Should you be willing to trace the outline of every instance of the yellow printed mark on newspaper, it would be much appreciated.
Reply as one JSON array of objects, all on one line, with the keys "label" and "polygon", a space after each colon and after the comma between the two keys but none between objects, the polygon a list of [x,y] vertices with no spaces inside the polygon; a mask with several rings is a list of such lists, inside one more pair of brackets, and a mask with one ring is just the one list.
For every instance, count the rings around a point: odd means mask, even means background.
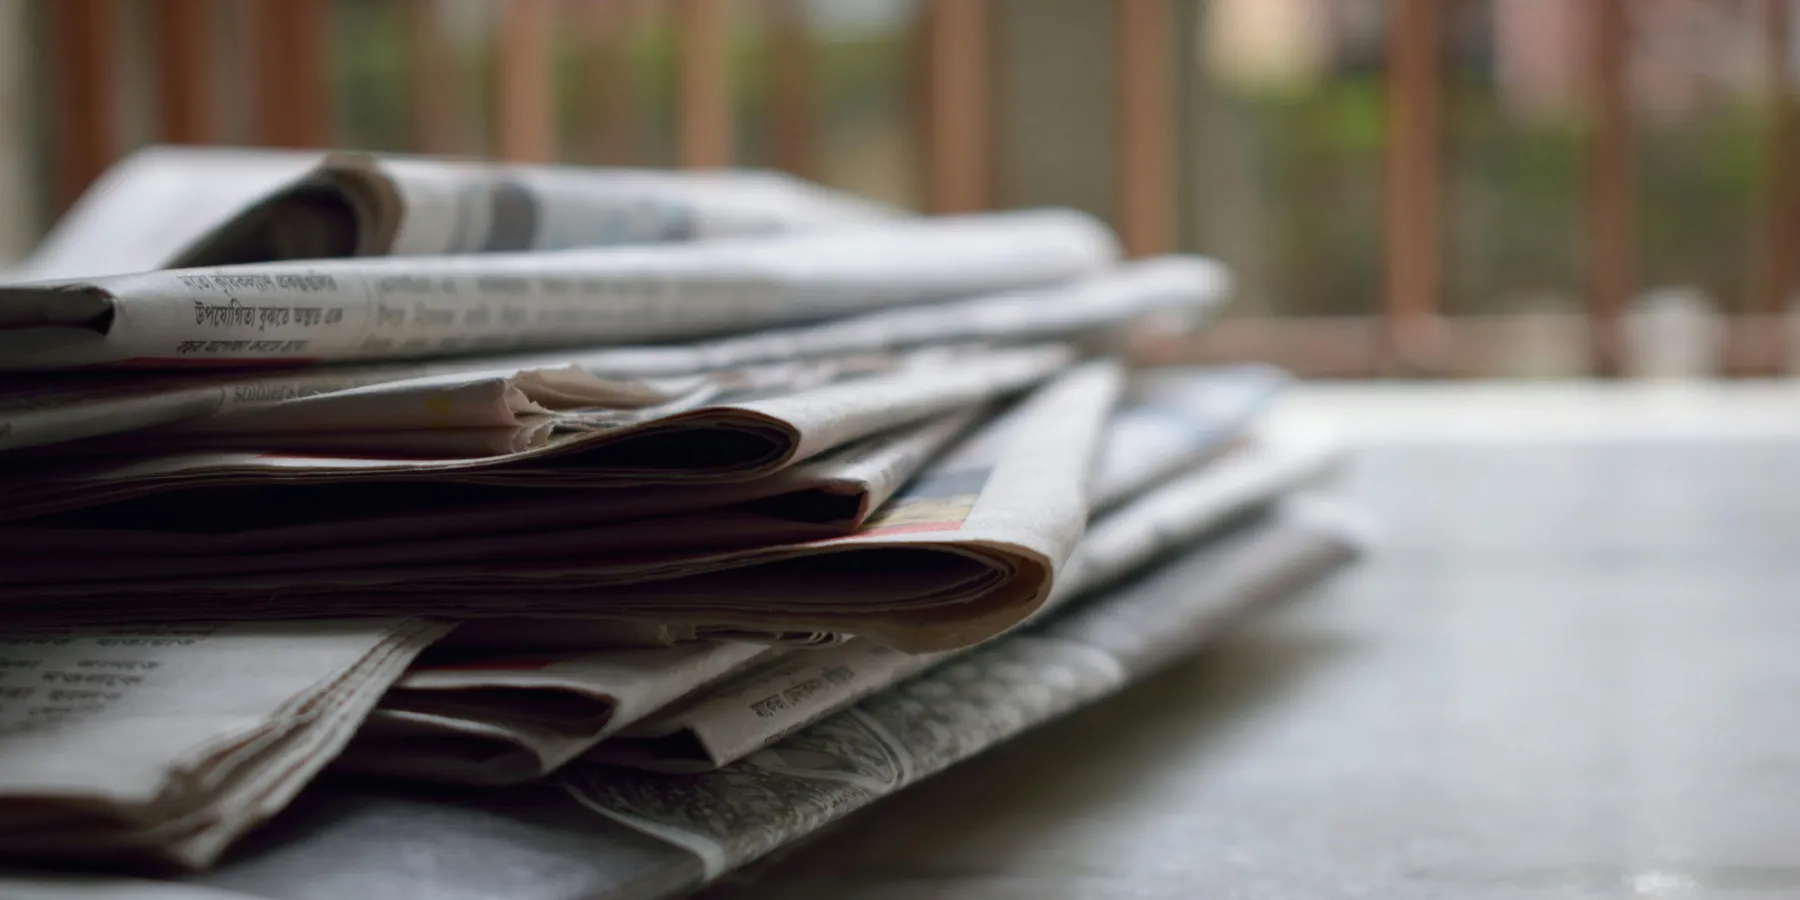
[{"label": "yellow printed mark on newspaper", "polygon": [[858,535],[909,533],[933,531],[956,531],[965,522],[979,495],[971,493],[942,497],[903,498],[877,512],[867,520]]}]

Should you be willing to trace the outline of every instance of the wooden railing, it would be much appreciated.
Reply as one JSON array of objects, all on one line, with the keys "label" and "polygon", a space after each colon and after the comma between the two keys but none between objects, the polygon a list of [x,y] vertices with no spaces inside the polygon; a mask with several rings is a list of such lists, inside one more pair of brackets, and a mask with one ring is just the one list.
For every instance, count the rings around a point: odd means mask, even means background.
[{"label": "wooden railing", "polygon": [[[1390,0],[1386,225],[1386,304],[1369,322],[1241,323],[1201,344],[1224,357],[1254,348],[1296,366],[1348,374],[1400,373],[1453,375],[1468,372],[1491,325],[1442,316],[1442,140],[1444,0]],[[224,78],[249,78],[250,139],[271,146],[319,147],[332,144],[329,79],[331,3],[320,0],[237,0],[249,72],[230,72],[220,59],[219,5],[208,0],[143,0],[154,64],[157,140],[196,144],[222,140],[212,93]],[[548,161],[558,157],[551,48],[555,35],[570,33],[593,48],[595,160],[633,163],[621,147],[638,114],[621,75],[625,52],[617,35],[659,0],[498,0],[503,18],[492,64],[492,153],[509,160]],[[1568,0],[1587,9],[1588,134],[1583,219],[1587,352],[1592,372],[1613,376],[1628,369],[1622,323],[1635,288],[1631,105],[1625,91],[1630,0]],[[923,206],[934,213],[989,209],[996,199],[992,38],[996,8],[990,0],[920,0],[917,65]],[[1177,148],[1172,0],[1112,0],[1116,16],[1116,225],[1129,252],[1142,255],[1175,249]],[[1780,321],[1800,280],[1800,148],[1787,40],[1790,0],[1763,0],[1766,6],[1771,187],[1745,258],[1756,274],[1745,314],[1730,321],[1727,358],[1733,374],[1773,374],[1788,357]],[[118,152],[120,38],[129,0],[37,0],[45,13],[54,108],[54,193],[59,205],[70,201]],[[665,0],[678,30],[677,161],[692,168],[731,165],[736,154],[728,53],[731,8],[727,0]],[[771,157],[778,166],[804,176],[816,174],[816,91],[810,46],[795,0],[760,0],[756,8],[770,28]],[[472,100],[459,94],[434,0],[393,0],[404,8],[410,144],[423,152],[459,152],[459,116]]]}]

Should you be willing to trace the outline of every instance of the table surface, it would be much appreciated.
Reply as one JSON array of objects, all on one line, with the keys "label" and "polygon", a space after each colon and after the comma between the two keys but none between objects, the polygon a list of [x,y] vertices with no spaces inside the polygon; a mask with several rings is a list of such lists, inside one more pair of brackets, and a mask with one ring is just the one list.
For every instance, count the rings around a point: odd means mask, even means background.
[{"label": "table surface", "polygon": [[709,893],[709,900],[772,897],[906,898],[1367,897],[1385,898],[1800,897],[1800,436],[1800,387],[1789,385],[1607,387],[1580,385],[1424,388],[1319,388],[1302,391],[1277,417],[1283,428],[1330,424],[1360,446],[1342,492],[1375,517],[1381,541],[1368,560],[1309,595],[1257,616],[1187,664],[883,802],[787,855]]}]

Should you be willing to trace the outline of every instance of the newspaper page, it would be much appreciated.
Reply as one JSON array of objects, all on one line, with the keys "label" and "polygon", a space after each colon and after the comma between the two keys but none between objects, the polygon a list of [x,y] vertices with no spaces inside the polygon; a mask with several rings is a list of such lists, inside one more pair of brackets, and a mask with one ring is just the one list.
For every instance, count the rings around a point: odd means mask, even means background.
[{"label": "newspaper page", "polygon": [[[198,450],[119,458],[52,455],[42,459],[14,459],[0,479],[0,522],[139,499],[138,507],[156,500],[154,512],[166,525],[195,517],[189,498],[196,490],[232,488],[256,492],[256,508],[205,506],[205,520],[183,530],[215,532],[236,529],[234,519],[266,517],[285,501],[276,489],[303,485],[307,490],[292,502],[311,503],[319,486],[356,482],[369,486],[358,493],[358,508],[382,510],[382,490],[426,483],[567,489],[751,481],[882,431],[995,400],[1045,380],[1073,360],[1072,350],[1063,344],[1009,348],[927,348],[900,355],[807,361],[767,370],[720,373],[674,403],[627,410],[574,410],[546,421],[541,442],[510,452],[439,457],[436,453],[372,455],[349,446],[338,452],[280,451],[281,443],[238,450]],[[441,429],[445,434],[481,433],[483,429]],[[106,518],[97,512],[90,522],[105,528]],[[360,432],[365,441],[384,433]]]},{"label": "newspaper page", "polygon": [[345,771],[399,778],[481,784],[513,783],[543,776],[636,720],[755,661],[788,651],[770,645],[735,641],[703,641],[658,648],[593,650],[574,654],[459,654],[418,663],[388,692],[337,766]]},{"label": "newspaper page", "polygon": [[[810,328],[775,330],[696,345],[706,369],[834,353],[882,351],[930,344],[971,341],[1005,344],[1068,339],[1073,336],[1114,337],[1147,319],[1192,327],[1219,309],[1232,283],[1224,268],[1212,260],[1187,256],[1168,256],[1126,263],[1059,284],[1016,289],[964,301],[893,308],[825,323]],[[585,356],[576,363],[600,374],[651,374],[688,364],[688,360],[641,349]]]},{"label": "newspaper page", "polygon": [[[0,388],[0,450],[42,446],[191,421],[208,430],[252,431],[252,424],[285,421],[286,410],[303,403],[324,403],[331,393],[356,389],[368,396],[376,385],[405,380],[460,375],[468,377],[521,377],[526,373],[584,371],[635,404],[669,399],[671,388],[658,382],[673,379],[678,386],[698,374],[854,354],[890,353],[935,344],[1017,344],[1043,340],[1098,339],[1153,315],[1196,321],[1217,307],[1229,283],[1218,265],[1197,257],[1167,257],[1130,263],[1069,283],[922,306],[880,311],[824,323],[676,345],[643,346],[460,360],[373,364],[245,374],[90,372],[50,375]],[[544,384],[520,384],[532,401],[558,409],[590,404],[584,395],[557,405]]]},{"label": "newspaper page", "polygon": [[0,369],[39,370],[101,365],[154,368],[417,358],[701,337],[1058,282],[1094,273],[1116,261],[1119,247],[1104,225],[1078,212],[1053,209],[920,219],[791,235],[645,247],[453,256],[321,260],[167,270],[80,280],[0,286]]},{"label": "newspaper page", "polygon": [[1121,410],[1112,423],[1093,487],[1092,502],[1096,510],[1106,510],[1183,471],[1205,463],[1231,445],[1292,381],[1289,375],[1275,367],[1246,365],[1214,367],[1173,366],[1133,370]]},{"label": "newspaper page", "polygon": [[698,172],[497,163],[411,156],[338,153],[231,218],[170,259],[169,266],[186,267],[347,256],[468,254],[682,241],[828,227],[901,217],[900,210],[773,172],[734,170]]},{"label": "newspaper page", "polygon": [[668,773],[692,773],[714,770],[744,757],[825,716],[956,655],[957,651],[910,654],[867,640],[852,640],[822,650],[794,653],[731,678],[621,730],[615,737],[598,744],[582,756],[584,761]]},{"label": "newspaper page", "polygon": [[1085,491],[1123,375],[1116,362],[1098,361],[1081,365],[1031,394],[1005,415],[949,450],[852,535],[819,541],[706,555],[593,560],[594,548],[572,535],[550,547],[554,555],[532,555],[522,546],[509,558],[440,564],[157,579],[141,577],[103,582],[19,584],[23,574],[10,571],[1,602],[16,621],[95,622],[135,621],[150,613],[163,620],[198,618],[225,609],[238,618],[316,617],[337,609],[372,615],[419,610],[462,618],[496,616],[624,618],[759,632],[823,632],[859,634],[917,652],[973,644],[1019,621],[1042,603],[1086,522]]},{"label": "newspaper page", "polygon": [[1348,560],[1355,544],[1337,517],[1311,514],[1306,507],[1286,507],[1270,518],[1209,543],[1185,558],[1120,591],[1062,613],[1039,626],[1012,634],[877,694],[718,771],[687,775],[646,773],[595,765],[571,765],[558,776],[575,798],[596,812],[693,851],[702,861],[709,881],[856,809],[1057,716],[1106,696],[1195,650],[1243,608],[1288,595]]},{"label": "newspaper page", "polygon": [[[316,430],[425,429],[487,427],[514,423],[519,413],[577,408],[634,408],[671,402],[695,388],[697,376],[652,378],[602,377],[563,361],[499,360],[481,365],[416,363],[306,369],[273,375],[226,375],[178,373],[130,376],[83,374],[24,380],[0,388],[0,450],[19,450],[154,429],[159,440],[174,434],[251,434]],[[460,393],[479,383],[500,384],[513,408],[508,415],[494,415],[487,404],[472,408]],[[121,444],[112,442],[58,449],[55,454],[103,452]]]},{"label": "newspaper page", "polygon": [[[1238,435],[1287,379],[1278,370],[1247,367],[1175,367],[1133,371],[1121,406],[1111,418],[1091,490],[1098,520],[1090,525],[1047,607],[1086,588],[1084,572],[1096,581],[1149,559],[1162,541],[1186,541],[1253,504],[1270,502],[1314,473],[1313,455],[1298,447],[1276,446],[1266,440],[1203,473],[1211,492],[1172,486],[1183,518],[1170,526],[1152,503],[1142,503],[1109,516],[1110,508],[1214,457],[1221,445]],[[946,654],[904,654],[864,640],[750,671],[640,723],[592,751],[590,759],[663,771],[702,771],[737,759],[820,717],[946,658]]]},{"label": "newspaper page", "polygon": [[195,241],[272,192],[291,183],[323,159],[320,152],[253,148],[183,146],[149,146],[130,153],[105,171],[50,230],[30,256],[10,268],[0,270],[0,283],[95,277],[164,268]]},{"label": "newspaper page", "polygon": [[166,268],[355,255],[432,255],[510,250],[561,249],[758,234],[870,221],[902,215],[892,208],[777,173],[752,171],[684,172],[489,163],[416,157],[238,147],[154,146],[138,149],[111,166],[60,220],[29,257],[0,274],[0,282],[101,276]]},{"label": "newspaper page", "polygon": [[[652,486],[611,491],[600,502],[575,513],[584,516],[603,515],[612,520],[656,518],[671,529],[687,529],[698,535],[687,544],[704,545],[707,520],[737,509],[766,524],[784,521],[813,527],[815,535],[856,531],[939,453],[993,410],[989,405],[974,406],[876,434],[757,480],[715,485],[681,486]],[[486,519],[485,511],[472,511]]]},{"label": "newspaper page", "polygon": [[672,554],[696,554],[698,558],[728,550],[817,541],[853,533],[936,453],[973,423],[982,409],[972,408],[875,435],[757,480],[722,484],[629,488],[590,492],[590,503],[560,493],[555,499],[473,503],[391,518],[247,531],[210,537],[231,547],[221,555],[206,555],[190,539],[175,552],[186,559],[129,569],[116,542],[109,567],[115,576],[139,576],[429,564],[456,560],[538,558],[588,548],[592,560],[657,553],[665,565],[677,563]]},{"label": "newspaper page", "polygon": [[[127,521],[119,514],[100,526],[26,524],[0,527],[0,557],[79,554],[104,545],[113,556],[203,556],[305,551],[320,548],[431,541],[449,538],[553,531],[574,526],[654,518],[665,523],[673,547],[703,542],[722,511],[738,510],[740,522],[801,529],[811,537],[851,532],[985,410],[975,407],[872,435],[760,479],[722,484],[518,493],[501,489],[459,490],[457,485],[434,486],[417,495],[314,497],[310,504],[266,504],[235,520],[194,510],[193,519],[206,521],[210,531],[181,530],[181,522],[163,516]],[[337,499],[385,506],[389,512],[345,518]]]},{"label": "newspaper page", "polygon": [[[576,505],[564,494],[559,505],[540,500],[503,507],[495,518],[492,504],[478,503],[411,519],[431,529],[428,537],[380,529],[406,526],[406,519],[377,520],[334,531],[330,524],[247,534],[268,549],[259,552],[242,548],[212,556],[187,546],[181,560],[150,560],[134,567],[114,543],[107,569],[114,578],[429,564],[457,560],[542,558],[587,549],[591,560],[661,554],[665,565],[674,563],[670,553],[713,554],[726,550],[813,541],[854,533],[898,488],[975,418],[973,409],[874,436],[755,481],[716,485],[676,486],[661,492],[655,487],[599,492],[598,503]],[[296,532],[314,543],[303,551],[281,539]],[[43,560],[22,565],[54,571],[58,561]]]},{"label": "newspaper page", "polygon": [[663,900],[682,896],[776,848],[791,846],[815,828],[1139,678],[1171,659],[1199,650],[1240,610],[1281,599],[1325,576],[1353,554],[1358,539],[1329,507],[1291,505],[1051,620],[1058,630],[1023,630],[813,725],[718,772],[674,777],[578,763],[563,769],[561,793],[542,783],[464,793],[400,791],[369,784],[323,784],[299,798],[294,812],[214,870],[167,882],[118,879],[81,880],[59,873],[0,873],[0,888],[26,896],[47,884],[69,892],[43,895],[67,900],[160,895],[122,890],[223,890],[275,900],[378,896],[399,888],[424,896],[501,896],[523,900]]},{"label": "newspaper page", "polygon": [[279,810],[338,753],[381,695],[419,651],[449,627],[426,620],[363,618],[272,623],[205,623],[52,631],[10,630],[0,635],[0,796],[0,857],[155,861],[185,867],[208,866],[233,839]]},{"label": "newspaper page", "polygon": [[[712,770],[753,753],[797,729],[956,654],[952,653],[909,655],[860,639],[815,652],[795,655],[747,672],[644,720],[595,748],[586,759],[668,773]],[[1043,617],[1073,599],[1100,589],[1175,551],[1193,545],[1236,518],[1317,483],[1331,472],[1340,452],[1332,444],[1264,439],[1249,444],[1211,465],[1152,488],[1093,522],[1067,565],[1066,574],[1037,616]],[[1109,453],[1125,432],[1117,427],[1124,414],[1116,418]]]}]

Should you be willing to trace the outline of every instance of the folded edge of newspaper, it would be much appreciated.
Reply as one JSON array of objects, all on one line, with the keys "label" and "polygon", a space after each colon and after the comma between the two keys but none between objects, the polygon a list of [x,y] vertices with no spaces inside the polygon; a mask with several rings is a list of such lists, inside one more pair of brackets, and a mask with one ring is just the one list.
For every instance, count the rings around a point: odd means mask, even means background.
[{"label": "folded edge of newspaper", "polygon": [[[0,451],[42,446],[184,422],[205,422],[216,416],[278,416],[283,407],[340,391],[409,379],[459,375],[522,378],[527,373],[565,372],[571,366],[602,380],[604,388],[634,405],[664,401],[699,374],[860,353],[894,352],[925,345],[984,342],[1011,344],[1101,334],[1162,311],[1197,319],[1216,308],[1230,284],[1222,268],[1208,259],[1172,256],[1136,261],[1070,283],[859,315],[815,325],[792,327],[680,345],[623,347],[477,359],[355,365],[274,373],[218,374],[121,372],[42,376],[31,383],[0,389]],[[588,404],[586,389],[563,400],[541,379],[519,385],[533,401],[557,410]],[[243,431],[248,420],[239,417],[230,427]]]},{"label": "folded edge of newspaper", "polygon": [[[739,482],[760,478],[873,434],[1018,392],[1056,373],[1075,358],[1068,345],[1037,345],[995,349],[922,348],[884,360],[808,360],[770,382],[702,393],[665,405],[622,411],[572,412],[549,420],[522,420],[520,426],[548,429],[542,441],[510,452],[452,456],[373,454],[354,443],[334,451],[282,451],[254,444],[235,450],[169,452],[123,459],[48,456],[12,466],[0,482],[0,520],[24,518],[190,488],[301,483],[435,481],[558,488]],[[482,435],[495,429],[438,429],[424,436]],[[410,432],[361,432],[363,441]],[[690,452],[683,456],[665,451],[684,442]]]},{"label": "folded edge of newspaper", "polygon": [[1293,594],[1352,558],[1357,545],[1335,519],[1286,505],[1123,588],[875,694],[718,771],[684,775],[664,775],[595,765],[566,767],[557,777],[578,802],[607,818],[686,848],[701,860],[707,881],[793,842],[824,825],[1022,732],[1106,696],[1193,652],[1245,608]]},{"label": "folded edge of newspaper", "polygon": [[1059,282],[1096,273],[1118,260],[1117,241],[1101,222],[1072,210],[1046,209],[888,222],[824,232],[641,247],[444,256],[356,258],[166,270],[68,281],[0,285],[0,370],[39,370],[101,365],[153,368],[445,357],[587,345],[689,339]]},{"label": "folded edge of newspaper", "polygon": [[339,256],[468,254],[665,242],[799,230],[901,216],[900,210],[769,171],[670,172],[661,170],[496,163],[402,155],[341,152],[328,155],[311,170],[228,219],[173,257],[168,266],[187,267]]},{"label": "folded edge of newspaper", "polygon": [[[790,732],[963,651],[909,656],[865,640],[774,660],[642,720],[592,749],[585,759],[661,772],[693,772],[714,769],[761,749]],[[1032,621],[1043,619],[1081,595],[1100,590],[1172,553],[1198,543],[1236,518],[1328,477],[1342,455],[1337,447],[1265,440],[1242,448],[1213,464],[1150,490],[1092,523],[1070,559],[1065,577]]]},{"label": "folded edge of newspaper", "polygon": [[186,867],[208,866],[233,839],[279,810],[346,745],[355,729],[416,654],[450,627],[425,619],[364,619],[274,623],[222,623],[107,629],[11,631],[0,637],[1,673],[25,675],[0,690],[0,856],[155,861]]},{"label": "folded edge of newspaper", "polygon": [[790,651],[766,645],[734,641],[705,641],[642,649],[610,649],[573,655],[491,653],[420,661],[394,684],[337,765],[343,770],[382,776],[481,784],[512,783],[546,775],[598,742],[663,707],[757,661]]},{"label": "folded edge of newspaper", "polygon": [[596,562],[579,553],[530,563],[359,569],[9,587],[4,594],[8,612],[19,621],[64,622],[139,621],[150,608],[163,620],[215,617],[222,603],[239,618],[315,617],[334,607],[367,614],[426,608],[443,615],[637,618],[704,627],[767,632],[834,632],[862,634],[918,652],[968,645],[1017,623],[1044,601],[1086,522],[1086,486],[1124,377],[1116,361],[1099,360],[1083,364],[1030,393],[1006,417],[1004,431],[979,430],[940,459],[854,534],[822,541],[674,559]]},{"label": "folded edge of newspaper", "polygon": [[[445,797],[345,783],[303,798],[294,816],[218,869],[172,882],[76,878],[62,874],[5,872],[0,884],[51,900],[153,896],[362,897],[399,883],[431,895],[451,890],[522,897],[565,896],[573,885],[597,900],[644,900],[684,896],[722,875],[930,775],[1134,681],[1213,640],[1238,612],[1312,585],[1354,554],[1355,540],[1329,508],[1287,501],[1280,513],[1245,526],[1053,620],[1009,637],[840,712],[717,772],[673,777],[588,765],[566,769],[560,792],[545,783]],[[1120,623],[1119,634],[1095,631],[1105,620]],[[1159,644],[1127,641],[1132,635],[1156,637]]]}]

